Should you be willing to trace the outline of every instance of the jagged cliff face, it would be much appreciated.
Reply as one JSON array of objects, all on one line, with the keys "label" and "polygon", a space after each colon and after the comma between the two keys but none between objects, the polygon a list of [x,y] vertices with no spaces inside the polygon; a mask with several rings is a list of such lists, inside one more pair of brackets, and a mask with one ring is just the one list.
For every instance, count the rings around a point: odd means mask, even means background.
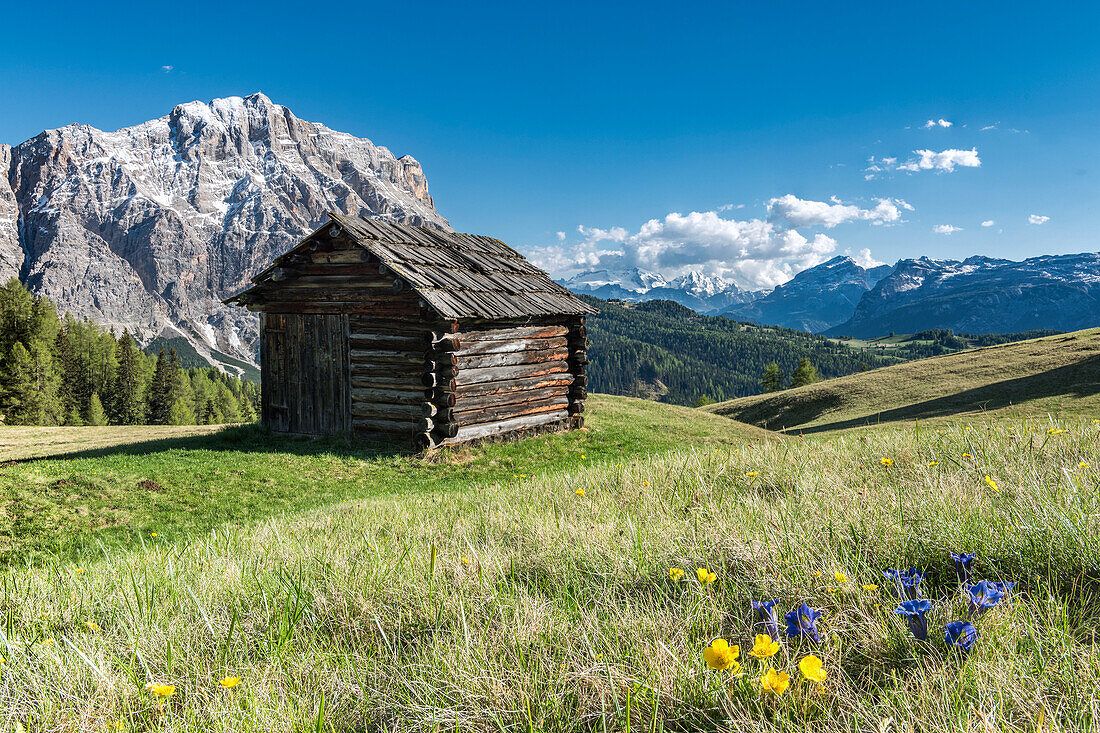
[{"label": "jagged cliff face", "polygon": [[5,282],[12,277],[18,277],[23,260],[23,255],[18,236],[18,206],[8,179],[11,161],[11,146],[0,144],[0,282]]},{"label": "jagged cliff face", "polygon": [[31,289],[56,301],[60,309],[118,328],[128,328],[144,341],[158,335],[188,337],[203,354],[213,349],[253,362],[258,331],[256,318],[240,308],[222,305],[221,300],[246,286],[250,277],[320,224],[328,210],[450,229],[434,208],[420,164],[408,155],[398,159],[385,147],[296,118],[287,108],[259,94],[178,105],[165,117],[111,133],[78,124],[46,132],[14,148],[0,147],[0,208],[0,276],[18,275]]}]

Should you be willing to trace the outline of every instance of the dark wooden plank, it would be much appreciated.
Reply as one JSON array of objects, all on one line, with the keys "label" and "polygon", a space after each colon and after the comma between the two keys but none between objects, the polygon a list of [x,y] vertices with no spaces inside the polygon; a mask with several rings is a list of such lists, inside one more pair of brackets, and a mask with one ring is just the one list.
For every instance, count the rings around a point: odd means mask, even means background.
[{"label": "dark wooden plank", "polygon": [[569,399],[569,393],[567,387],[559,385],[542,388],[481,395],[465,395],[457,396],[455,404],[455,410],[461,412],[504,406],[515,406],[527,403]]},{"label": "dark wooden plank", "polygon": [[368,403],[378,404],[383,403],[402,405],[422,404],[429,399],[429,391],[423,388],[412,390],[408,390],[377,388],[360,388],[352,387],[352,394],[355,404]]},{"label": "dark wooden plank", "polygon": [[552,349],[564,349],[570,344],[566,337],[539,338],[521,338],[506,340],[473,341],[463,344],[460,337],[458,352],[463,356],[509,353],[525,351],[540,351]]},{"label": "dark wooden plank", "polygon": [[554,386],[567,386],[575,383],[575,378],[569,373],[557,373],[516,379],[487,382],[457,386],[454,391],[459,397],[483,395],[491,395]]},{"label": "dark wooden plank", "polygon": [[543,400],[517,404],[509,404],[486,407],[465,412],[457,412],[462,403],[456,406],[452,422],[460,426],[479,424],[526,415],[567,410],[570,404],[567,396],[563,395],[549,400]]},{"label": "dark wooden plank", "polygon": [[572,357],[566,348],[535,351],[517,351],[509,353],[503,353],[468,356],[462,350],[456,354],[456,366],[460,370],[542,363],[561,361]]},{"label": "dark wooden plank", "polygon": [[557,373],[567,373],[570,369],[567,361],[554,361],[535,364],[528,364],[509,366],[461,370],[454,377],[456,385],[465,385],[538,376]]},{"label": "dark wooden plank", "polygon": [[510,328],[503,328],[479,330],[461,330],[458,335],[461,341],[470,343],[483,341],[506,340],[513,340],[519,338],[550,338],[566,336],[569,330],[567,326],[553,325],[546,325],[542,326],[522,326]]}]

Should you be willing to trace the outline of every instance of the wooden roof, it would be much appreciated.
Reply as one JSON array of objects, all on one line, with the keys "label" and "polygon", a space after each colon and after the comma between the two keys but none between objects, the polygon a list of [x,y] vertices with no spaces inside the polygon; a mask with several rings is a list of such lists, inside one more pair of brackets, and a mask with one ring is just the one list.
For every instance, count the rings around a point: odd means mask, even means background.
[{"label": "wooden roof", "polygon": [[[330,212],[330,221],[307,237],[284,257],[293,253],[323,232],[337,226],[401,278],[441,317],[457,319],[468,318],[503,319],[556,315],[578,315],[596,313],[596,309],[583,302],[512,248],[491,237],[448,232],[417,226],[372,220]],[[274,266],[252,278],[255,284],[267,283]]]}]

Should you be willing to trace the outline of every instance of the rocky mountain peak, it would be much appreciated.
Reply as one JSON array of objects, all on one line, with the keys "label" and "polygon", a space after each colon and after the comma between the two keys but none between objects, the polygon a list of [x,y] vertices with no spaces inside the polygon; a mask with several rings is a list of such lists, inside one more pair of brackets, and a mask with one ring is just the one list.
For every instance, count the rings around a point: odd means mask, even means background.
[{"label": "rocky mountain peak", "polygon": [[249,277],[321,223],[329,210],[446,229],[449,225],[435,210],[423,170],[413,156],[395,157],[386,147],[296,117],[289,109],[259,94],[178,104],[166,116],[109,133],[81,124],[46,131],[14,148],[0,147],[0,277],[16,275],[37,292],[56,300],[61,310],[134,332],[143,341],[158,335],[183,336],[206,356],[216,351],[253,362],[257,328],[255,316],[219,301],[245,286]]}]

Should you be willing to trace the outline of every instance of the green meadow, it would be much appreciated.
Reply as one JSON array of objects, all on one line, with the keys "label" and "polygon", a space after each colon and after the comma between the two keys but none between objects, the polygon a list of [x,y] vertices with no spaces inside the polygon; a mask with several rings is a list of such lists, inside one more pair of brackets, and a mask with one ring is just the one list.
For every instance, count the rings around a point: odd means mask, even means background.
[{"label": "green meadow", "polygon": [[[796,436],[775,434],[710,413],[629,399],[592,397],[587,430],[415,456],[339,440],[311,441],[275,437],[253,426],[135,443],[99,434],[90,447],[80,433],[0,470],[4,565],[0,579],[0,730],[47,731],[378,731],[382,730],[589,731],[753,730],[760,731],[1086,731],[1100,721],[1100,656],[1094,640],[1100,613],[1100,425],[1089,415],[980,416]],[[759,629],[749,601],[778,598],[781,615],[803,601],[822,612],[819,643],[781,635],[776,655],[760,660],[749,654]],[[913,639],[883,569],[923,569],[922,593],[933,601],[928,641]],[[1006,600],[972,620],[954,574],[950,551],[975,553],[974,578],[1018,583]],[[944,623],[971,619],[981,636],[968,655],[943,643]],[[702,654],[716,637],[740,646],[739,669],[715,671]],[[798,663],[811,654],[822,661],[823,684],[805,680]],[[760,678],[771,669],[790,678],[780,695],[764,690]]]}]

